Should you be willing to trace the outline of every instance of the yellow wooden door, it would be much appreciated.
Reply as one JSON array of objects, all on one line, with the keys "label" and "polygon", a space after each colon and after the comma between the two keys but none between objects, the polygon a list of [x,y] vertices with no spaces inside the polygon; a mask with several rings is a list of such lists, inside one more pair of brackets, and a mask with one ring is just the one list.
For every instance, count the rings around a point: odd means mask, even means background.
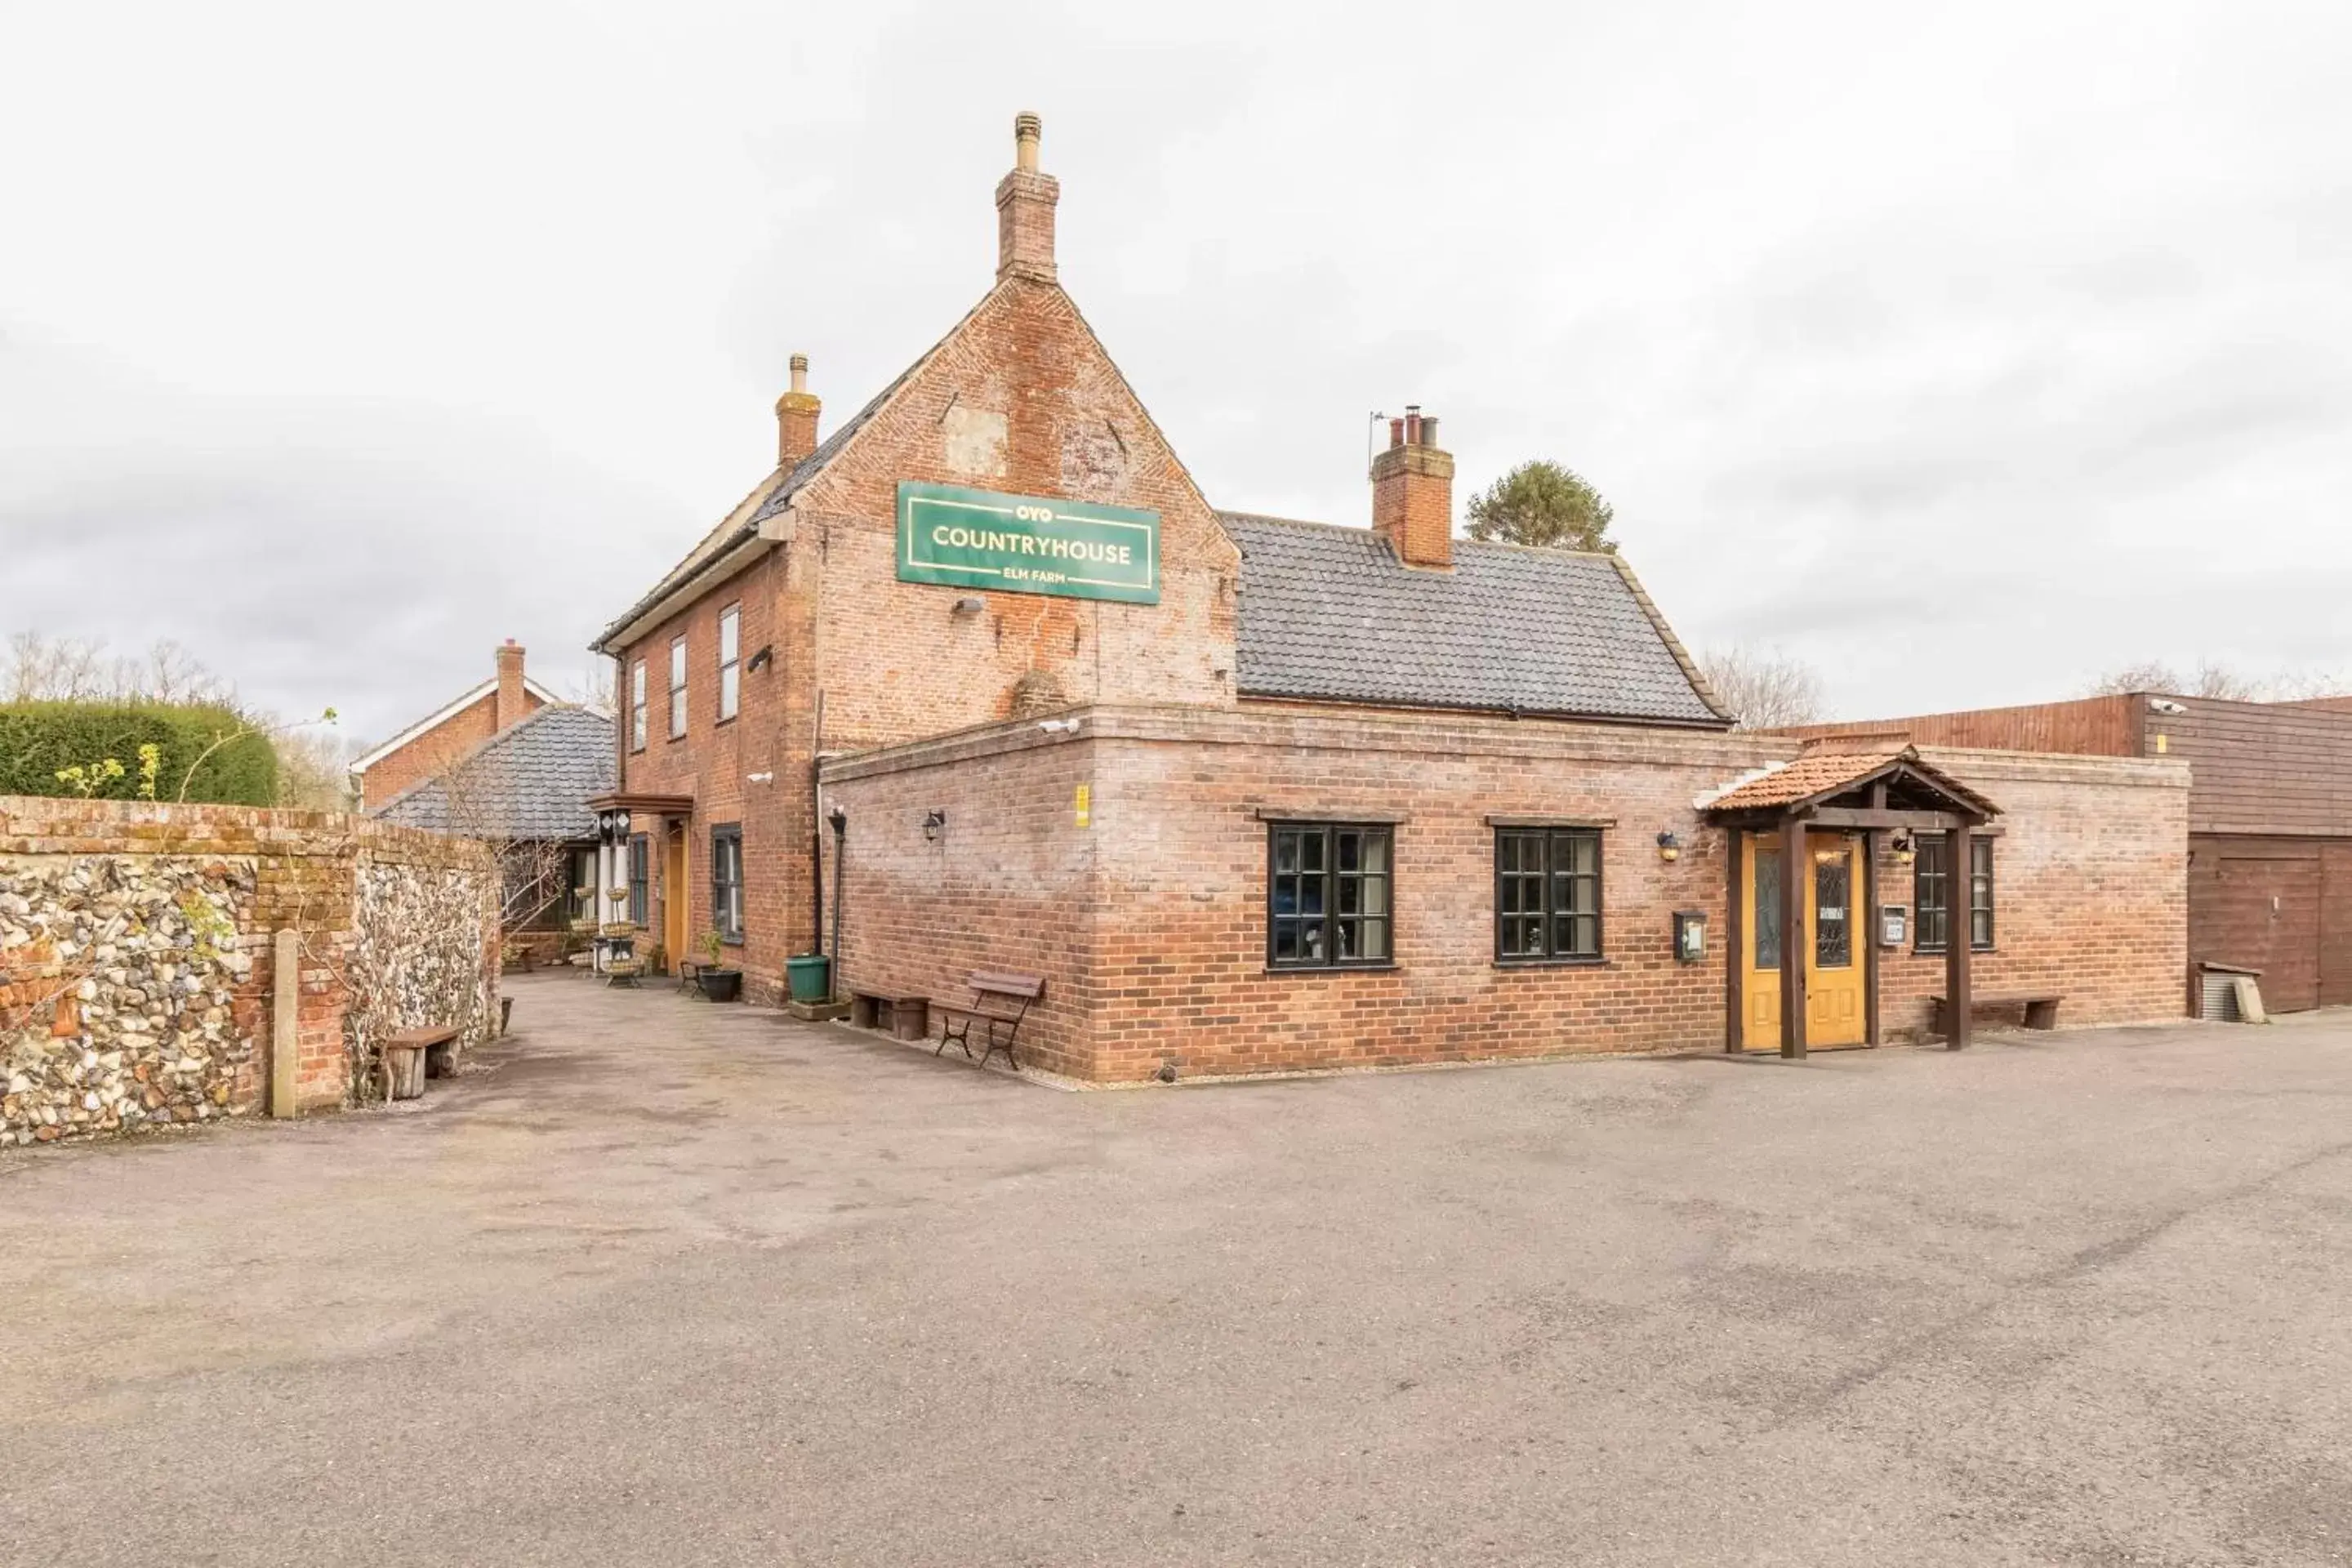
[{"label": "yellow wooden door", "polygon": [[1792,934],[1783,931],[1783,853],[1779,836],[1750,836],[1744,861],[1742,962],[1747,965],[1742,991],[1745,1049],[1777,1050],[1780,1043],[1780,955],[1784,940],[1799,942],[1806,977],[1807,1047],[1862,1044],[1865,1038],[1864,968],[1857,943],[1864,939],[1858,905],[1858,843],[1849,836],[1814,832],[1806,838],[1806,861],[1795,872],[1803,878],[1803,927]]},{"label": "yellow wooden door", "polygon": [[1806,910],[1811,936],[1806,947],[1808,1046],[1859,1045],[1865,1039],[1864,971],[1858,945],[1868,934],[1860,928],[1858,847],[1853,837],[1816,833],[1808,836],[1809,870]]}]

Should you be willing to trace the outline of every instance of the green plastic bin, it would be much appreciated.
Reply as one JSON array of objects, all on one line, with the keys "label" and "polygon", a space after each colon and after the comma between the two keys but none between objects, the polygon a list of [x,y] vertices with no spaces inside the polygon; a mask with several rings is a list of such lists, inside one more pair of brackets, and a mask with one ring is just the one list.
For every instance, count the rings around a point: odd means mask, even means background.
[{"label": "green plastic bin", "polygon": [[803,954],[788,957],[786,967],[789,991],[792,1000],[806,1003],[824,1002],[831,997],[830,958],[823,954]]}]

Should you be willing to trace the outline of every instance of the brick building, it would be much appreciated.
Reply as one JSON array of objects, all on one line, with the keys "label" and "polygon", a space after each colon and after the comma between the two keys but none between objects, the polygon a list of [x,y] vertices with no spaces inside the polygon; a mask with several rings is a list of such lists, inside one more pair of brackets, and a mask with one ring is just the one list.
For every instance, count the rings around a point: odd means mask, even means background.
[{"label": "brick building", "polygon": [[1958,745],[2042,752],[2175,759],[2189,765],[2188,942],[2193,1002],[2204,1003],[2203,965],[2257,970],[2264,1005],[2282,1012],[2352,1003],[2352,808],[2342,782],[2352,773],[2352,697],[2273,704],[2143,691],[2046,703],[1810,727],[1791,734],[1836,738],[1843,743]]},{"label": "brick building", "polygon": [[445,769],[493,737],[560,699],[525,674],[525,650],[510,638],[497,650],[495,675],[355,760],[350,767],[359,810],[370,811]]},{"label": "brick building", "polygon": [[[1589,1051],[1862,1043],[1920,1033],[1937,985],[2061,987],[2072,1021],[2147,1018],[2179,1008],[2184,772],[2169,763],[1893,751],[1803,765],[1799,741],[1736,732],[1623,560],[1454,539],[1452,458],[1418,409],[1393,422],[1372,468],[1369,530],[1215,510],[1059,283],[1053,238],[1058,184],[1038,169],[1036,121],[1021,117],[1014,167],[999,184],[997,279],[971,312],[858,414],[827,437],[796,357],[772,471],[596,642],[621,667],[620,786],[594,803],[620,832],[605,867],[653,866],[651,909],[670,952],[716,928],[760,998],[773,996],[784,959],[840,933],[837,990],[956,999],[974,968],[1040,973],[1046,990],[1023,1037],[1024,1061],[1087,1079]],[[1990,844],[1991,872],[1961,889],[1984,902],[1983,942],[1887,947],[1871,900],[1912,913],[1915,860],[1954,829]]]}]

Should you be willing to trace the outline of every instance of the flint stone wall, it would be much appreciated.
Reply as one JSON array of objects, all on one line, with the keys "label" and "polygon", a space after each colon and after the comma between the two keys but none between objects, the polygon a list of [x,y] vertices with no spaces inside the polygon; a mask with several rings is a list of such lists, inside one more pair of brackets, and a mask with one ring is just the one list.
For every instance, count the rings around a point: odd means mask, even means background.
[{"label": "flint stone wall", "polygon": [[297,1103],[307,1111],[376,1098],[375,1058],[383,1034],[421,1024],[457,1023],[467,1047],[489,1037],[497,1011],[499,873],[488,847],[341,814],[0,796],[0,1063],[6,1074],[0,1107],[0,1144],[40,1142],[243,1115],[264,1108],[272,1073],[275,931],[295,930],[301,961],[296,1025]]}]

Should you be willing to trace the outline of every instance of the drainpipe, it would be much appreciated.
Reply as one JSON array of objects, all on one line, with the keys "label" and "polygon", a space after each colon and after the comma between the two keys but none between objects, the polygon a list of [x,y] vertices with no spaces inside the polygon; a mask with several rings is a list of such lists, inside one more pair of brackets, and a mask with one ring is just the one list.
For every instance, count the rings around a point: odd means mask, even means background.
[{"label": "drainpipe", "polygon": [[812,831],[812,945],[820,955],[825,952],[824,837],[821,782],[822,762],[822,740],[825,693],[819,688],[814,698],[814,721],[810,764],[813,814]]},{"label": "drainpipe", "polygon": [[[827,816],[835,835],[834,912],[831,954],[835,965],[838,965],[841,947],[842,910],[845,892],[844,864],[847,815],[844,809],[835,805]],[[832,991],[836,995],[840,991],[839,975],[832,974]]]}]

